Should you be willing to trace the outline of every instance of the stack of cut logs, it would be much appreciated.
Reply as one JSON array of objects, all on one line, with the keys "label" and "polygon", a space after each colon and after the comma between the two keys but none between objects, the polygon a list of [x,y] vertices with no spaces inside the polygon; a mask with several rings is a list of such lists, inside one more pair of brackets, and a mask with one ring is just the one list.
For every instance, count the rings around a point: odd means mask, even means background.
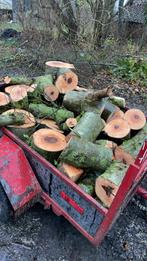
[{"label": "stack of cut logs", "polygon": [[110,207],[113,200],[123,179],[129,165],[133,163],[143,143],[147,136],[147,129],[146,118],[143,112],[137,109],[130,109],[126,111],[125,99],[114,95],[111,88],[107,88],[100,90],[94,90],[82,88],[78,86],[78,76],[76,75],[74,65],[57,61],[51,61],[46,63],[48,70],[48,74],[30,79],[23,77],[13,77],[7,76],[0,80],[0,126],[6,126],[20,138],[54,165],[65,175],[75,182],[87,193],[100,202],[106,207]]}]

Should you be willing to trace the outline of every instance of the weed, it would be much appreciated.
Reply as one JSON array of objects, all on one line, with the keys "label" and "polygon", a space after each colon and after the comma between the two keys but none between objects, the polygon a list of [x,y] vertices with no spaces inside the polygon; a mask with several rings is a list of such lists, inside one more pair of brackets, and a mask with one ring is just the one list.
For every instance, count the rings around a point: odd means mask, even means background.
[{"label": "weed", "polygon": [[112,73],[113,74],[118,77],[133,83],[134,82],[136,82],[142,85],[143,86],[147,87],[147,60],[134,58],[130,57],[131,58],[126,58],[118,60],[117,65],[118,66],[111,71]]}]

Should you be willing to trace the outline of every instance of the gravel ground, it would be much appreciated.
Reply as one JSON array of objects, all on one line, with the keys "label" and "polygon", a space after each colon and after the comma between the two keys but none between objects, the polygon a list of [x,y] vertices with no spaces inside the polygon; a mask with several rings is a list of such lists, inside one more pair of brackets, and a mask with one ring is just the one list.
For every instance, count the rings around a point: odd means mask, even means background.
[{"label": "gravel ground", "polygon": [[131,261],[147,261],[147,226],[145,213],[142,211],[131,202],[119,218],[111,230],[105,238],[102,244],[98,248],[94,248],[87,240],[62,217],[55,216],[51,211],[43,210],[42,206],[38,205],[16,220],[5,225],[1,223],[0,236],[0,260],[3,261],[67,261],[113,261],[122,261],[126,260]]},{"label": "gravel ground", "polygon": [[[33,208],[17,219],[6,224],[1,224],[0,235],[0,261],[78,261],[122,261],[126,260],[131,261],[147,261],[147,215],[132,202],[130,202],[102,243],[98,248],[94,248],[85,238],[62,217],[58,217],[48,210],[43,210],[42,206],[38,205]],[[128,85],[119,82],[115,82],[115,87],[116,93],[126,97],[130,107],[134,106],[143,109],[145,112],[147,108],[145,101],[141,99],[141,95],[138,90],[130,89]],[[103,86],[112,85],[113,81],[107,77],[101,81],[101,74],[97,79],[102,87]],[[0,75],[1,76],[5,73],[6,76],[6,70],[1,70]],[[134,93],[132,97],[132,92]]]}]

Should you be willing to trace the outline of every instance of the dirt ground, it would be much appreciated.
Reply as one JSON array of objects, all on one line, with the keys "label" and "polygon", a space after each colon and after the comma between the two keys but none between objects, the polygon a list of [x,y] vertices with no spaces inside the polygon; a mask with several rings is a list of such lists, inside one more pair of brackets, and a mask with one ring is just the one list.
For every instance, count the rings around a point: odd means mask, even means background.
[{"label": "dirt ground", "polygon": [[[132,201],[131,201],[119,218],[111,230],[105,238],[103,242],[98,248],[94,248],[77,230],[62,217],[58,217],[48,210],[44,210],[41,205],[37,205],[15,220],[8,223],[0,225],[0,261],[82,261],[147,261],[147,214],[142,210]],[[85,74],[88,80],[87,83],[87,87],[92,86],[94,77],[96,83],[95,88],[102,88],[108,86],[113,86],[116,95],[119,95],[126,98],[128,107],[136,107],[141,109],[145,112],[147,112],[146,90],[138,86],[130,85],[113,78],[104,71],[93,76],[90,70],[81,65],[77,68],[80,73],[80,84],[85,86]],[[24,73],[31,76],[37,75],[39,74],[37,68],[30,72],[29,67],[28,69],[19,67],[20,66],[15,66],[1,67],[0,72],[0,77],[9,74],[20,74]]]}]

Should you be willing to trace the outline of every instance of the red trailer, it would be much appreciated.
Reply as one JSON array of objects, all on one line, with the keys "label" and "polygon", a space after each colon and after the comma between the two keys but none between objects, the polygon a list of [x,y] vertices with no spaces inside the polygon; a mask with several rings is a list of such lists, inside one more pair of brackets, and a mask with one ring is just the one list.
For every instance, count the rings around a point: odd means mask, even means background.
[{"label": "red trailer", "polygon": [[134,164],[129,166],[123,181],[111,206],[108,210],[105,208],[93,198],[87,194],[77,185],[64,175],[40,155],[19,139],[11,132],[4,128],[3,128],[0,134],[0,201],[1,205],[0,214],[0,219],[5,219],[10,215],[17,216],[24,212],[28,208],[37,202],[41,202],[46,209],[51,208],[55,214],[59,216],[62,215],[86,237],[93,245],[98,246],[114,223],[130,200],[137,191],[147,199],[147,192],[139,186],[141,182],[145,177],[147,169],[147,141],[145,141]]}]

